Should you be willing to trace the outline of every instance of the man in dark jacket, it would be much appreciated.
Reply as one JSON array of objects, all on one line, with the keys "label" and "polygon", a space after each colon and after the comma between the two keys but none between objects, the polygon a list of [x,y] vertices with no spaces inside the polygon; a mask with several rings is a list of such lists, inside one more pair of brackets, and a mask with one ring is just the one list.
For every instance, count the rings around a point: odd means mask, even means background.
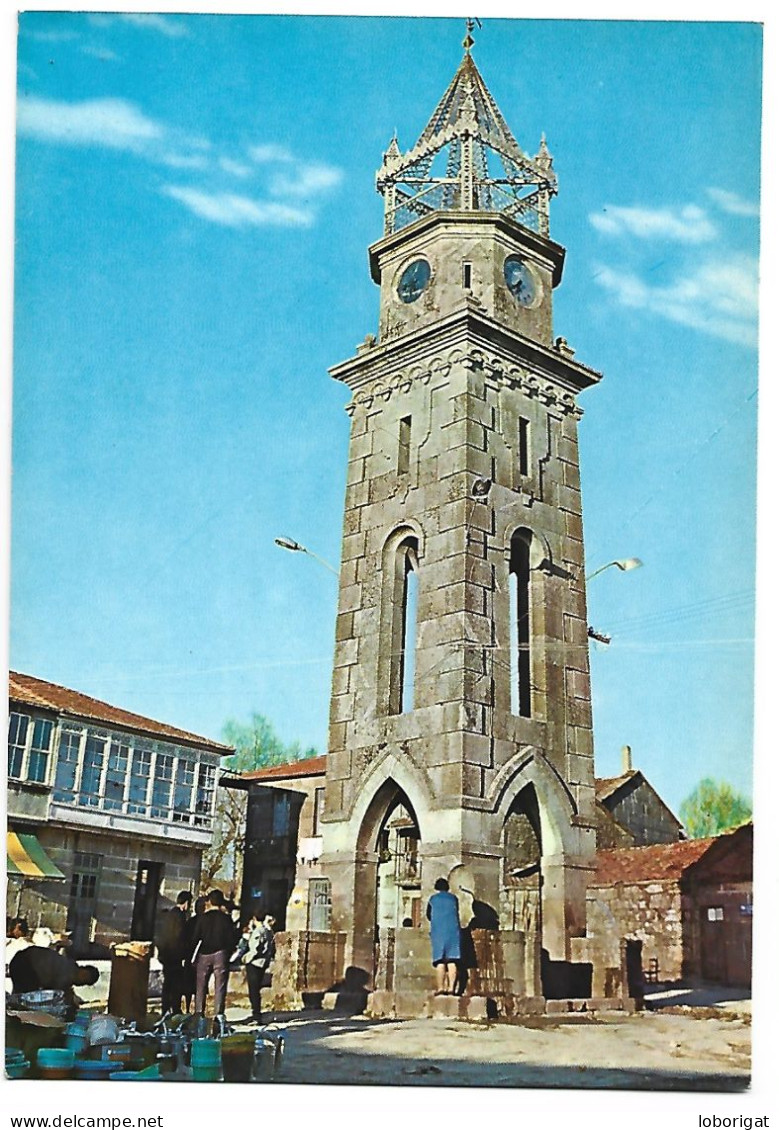
[{"label": "man in dark jacket", "polygon": [[163,1014],[171,1011],[177,1013],[181,1011],[181,1000],[184,989],[184,964],[190,955],[185,952],[185,929],[189,915],[192,895],[189,891],[181,891],[177,896],[176,905],[162,915],[157,940],[157,953],[162,966],[163,980],[161,1006]]},{"label": "man in dark jacket", "polygon": [[229,959],[237,943],[237,930],[224,908],[224,896],[217,888],[208,895],[206,911],[200,916],[193,934],[196,981],[195,1010],[197,1014],[204,1015],[209,981],[213,972],[214,978],[214,1015],[224,1014],[227,988]]},{"label": "man in dark jacket", "polygon": [[99,978],[99,971],[92,965],[80,966],[70,958],[49,947],[42,947],[31,945],[18,952],[9,963],[9,973],[15,994],[34,992],[41,990],[64,990],[67,1000],[73,1000],[73,986],[94,985]]}]

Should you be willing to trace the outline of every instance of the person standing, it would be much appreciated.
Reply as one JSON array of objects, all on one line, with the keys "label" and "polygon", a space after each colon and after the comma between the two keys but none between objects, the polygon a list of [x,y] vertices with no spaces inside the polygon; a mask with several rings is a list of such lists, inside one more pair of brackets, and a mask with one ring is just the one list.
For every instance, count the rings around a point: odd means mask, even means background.
[{"label": "person standing", "polygon": [[196,989],[195,996],[195,1010],[198,1015],[204,1015],[208,986],[212,973],[214,978],[214,1014],[219,1015],[224,1014],[227,989],[229,960],[237,941],[236,930],[228,914],[224,913],[224,895],[216,888],[208,894],[205,912],[198,918],[193,934],[193,958],[195,966]]},{"label": "person standing", "polygon": [[432,961],[436,974],[436,995],[454,995],[457,981],[458,963],[461,959],[459,909],[457,897],[449,891],[449,882],[444,878],[440,878],[434,884],[435,892],[429,900],[426,913],[431,925],[430,930],[432,954]]},{"label": "person standing", "polygon": [[256,908],[246,936],[247,948],[241,959],[244,963],[251,1008],[251,1021],[261,1022],[261,991],[265,975],[275,955],[276,950],[274,933],[275,919],[271,914],[260,919],[260,909]]},{"label": "person standing", "polygon": [[192,897],[190,891],[181,891],[177,897],[175,906],[164,913],[159,930],[157,944],[158,957],[162,965],[163,979],[161,1005],[163,1014],[170,1012],[179,1013],[181,1009],[181,1002],[184,991],[184,965],[188,955],[185,947],[186,925],[189,918]]},{"label": "person standing", "polygon": [[196,988],[194,963],[192,957],[195,945],[195,933],[199,920],[205,912],[207,903],[205,896],[198,896],[194,902],[194,913],[185,923],[183,945],[185,957],[184,958],[182,978],[182,992],[184,1000],[184,1008],[187,1015],[191,1012]]}]

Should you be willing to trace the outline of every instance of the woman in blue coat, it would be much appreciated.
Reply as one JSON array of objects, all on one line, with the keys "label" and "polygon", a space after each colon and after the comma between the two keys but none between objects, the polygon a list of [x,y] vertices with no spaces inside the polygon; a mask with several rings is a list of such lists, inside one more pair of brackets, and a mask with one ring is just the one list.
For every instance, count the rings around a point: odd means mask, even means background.
[{"label": "woman in blue coat", "polygon": [[460,945],[460,929],[458,901],[455,895],[450,892],[448,881],[444,878],[440,878],[434,884],[435,892],[428,902],[427,915],[431,925],[432,962],[436,972],[436,995],[454,995],[459,961],[461,956]]}]

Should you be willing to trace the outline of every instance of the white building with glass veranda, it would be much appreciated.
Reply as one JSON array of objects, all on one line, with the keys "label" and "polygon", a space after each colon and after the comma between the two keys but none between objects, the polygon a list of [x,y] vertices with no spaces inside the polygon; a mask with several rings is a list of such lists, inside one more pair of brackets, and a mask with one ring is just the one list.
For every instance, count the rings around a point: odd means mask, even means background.
[{"label": "white building with glass veranda", "polygon": [[152,939],[157,915],[172,904],[181,889],[198,890],[203,852],[211,842],[217,774],[221,758],[233,751],[231,747],[122,709],[67,688],[32,676],[11,672],[9,690],[7,844],[8,864],[7,915],[26,915],[31,926],[45,925],[56,931],[71,931],[76,954],[99,956],[111,942],[126,938]]}]

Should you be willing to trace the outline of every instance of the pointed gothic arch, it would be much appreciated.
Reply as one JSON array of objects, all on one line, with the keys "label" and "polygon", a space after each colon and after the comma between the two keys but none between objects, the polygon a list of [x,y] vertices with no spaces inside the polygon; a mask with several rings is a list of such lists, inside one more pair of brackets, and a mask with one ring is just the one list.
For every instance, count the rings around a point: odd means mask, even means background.
[{"label": "pointed gothic arch", "polygon": [[522,750],[505,765],[495,779],[487,797],[492,809],[503,825],[516,798],[528,785],[532,785],[538,801],[538,813],[539,831],[543,855],[559,855],[569,848],[571,820],[577,813],[577,808],[573,795],[559,774],[538,750],[527,748]]}]

